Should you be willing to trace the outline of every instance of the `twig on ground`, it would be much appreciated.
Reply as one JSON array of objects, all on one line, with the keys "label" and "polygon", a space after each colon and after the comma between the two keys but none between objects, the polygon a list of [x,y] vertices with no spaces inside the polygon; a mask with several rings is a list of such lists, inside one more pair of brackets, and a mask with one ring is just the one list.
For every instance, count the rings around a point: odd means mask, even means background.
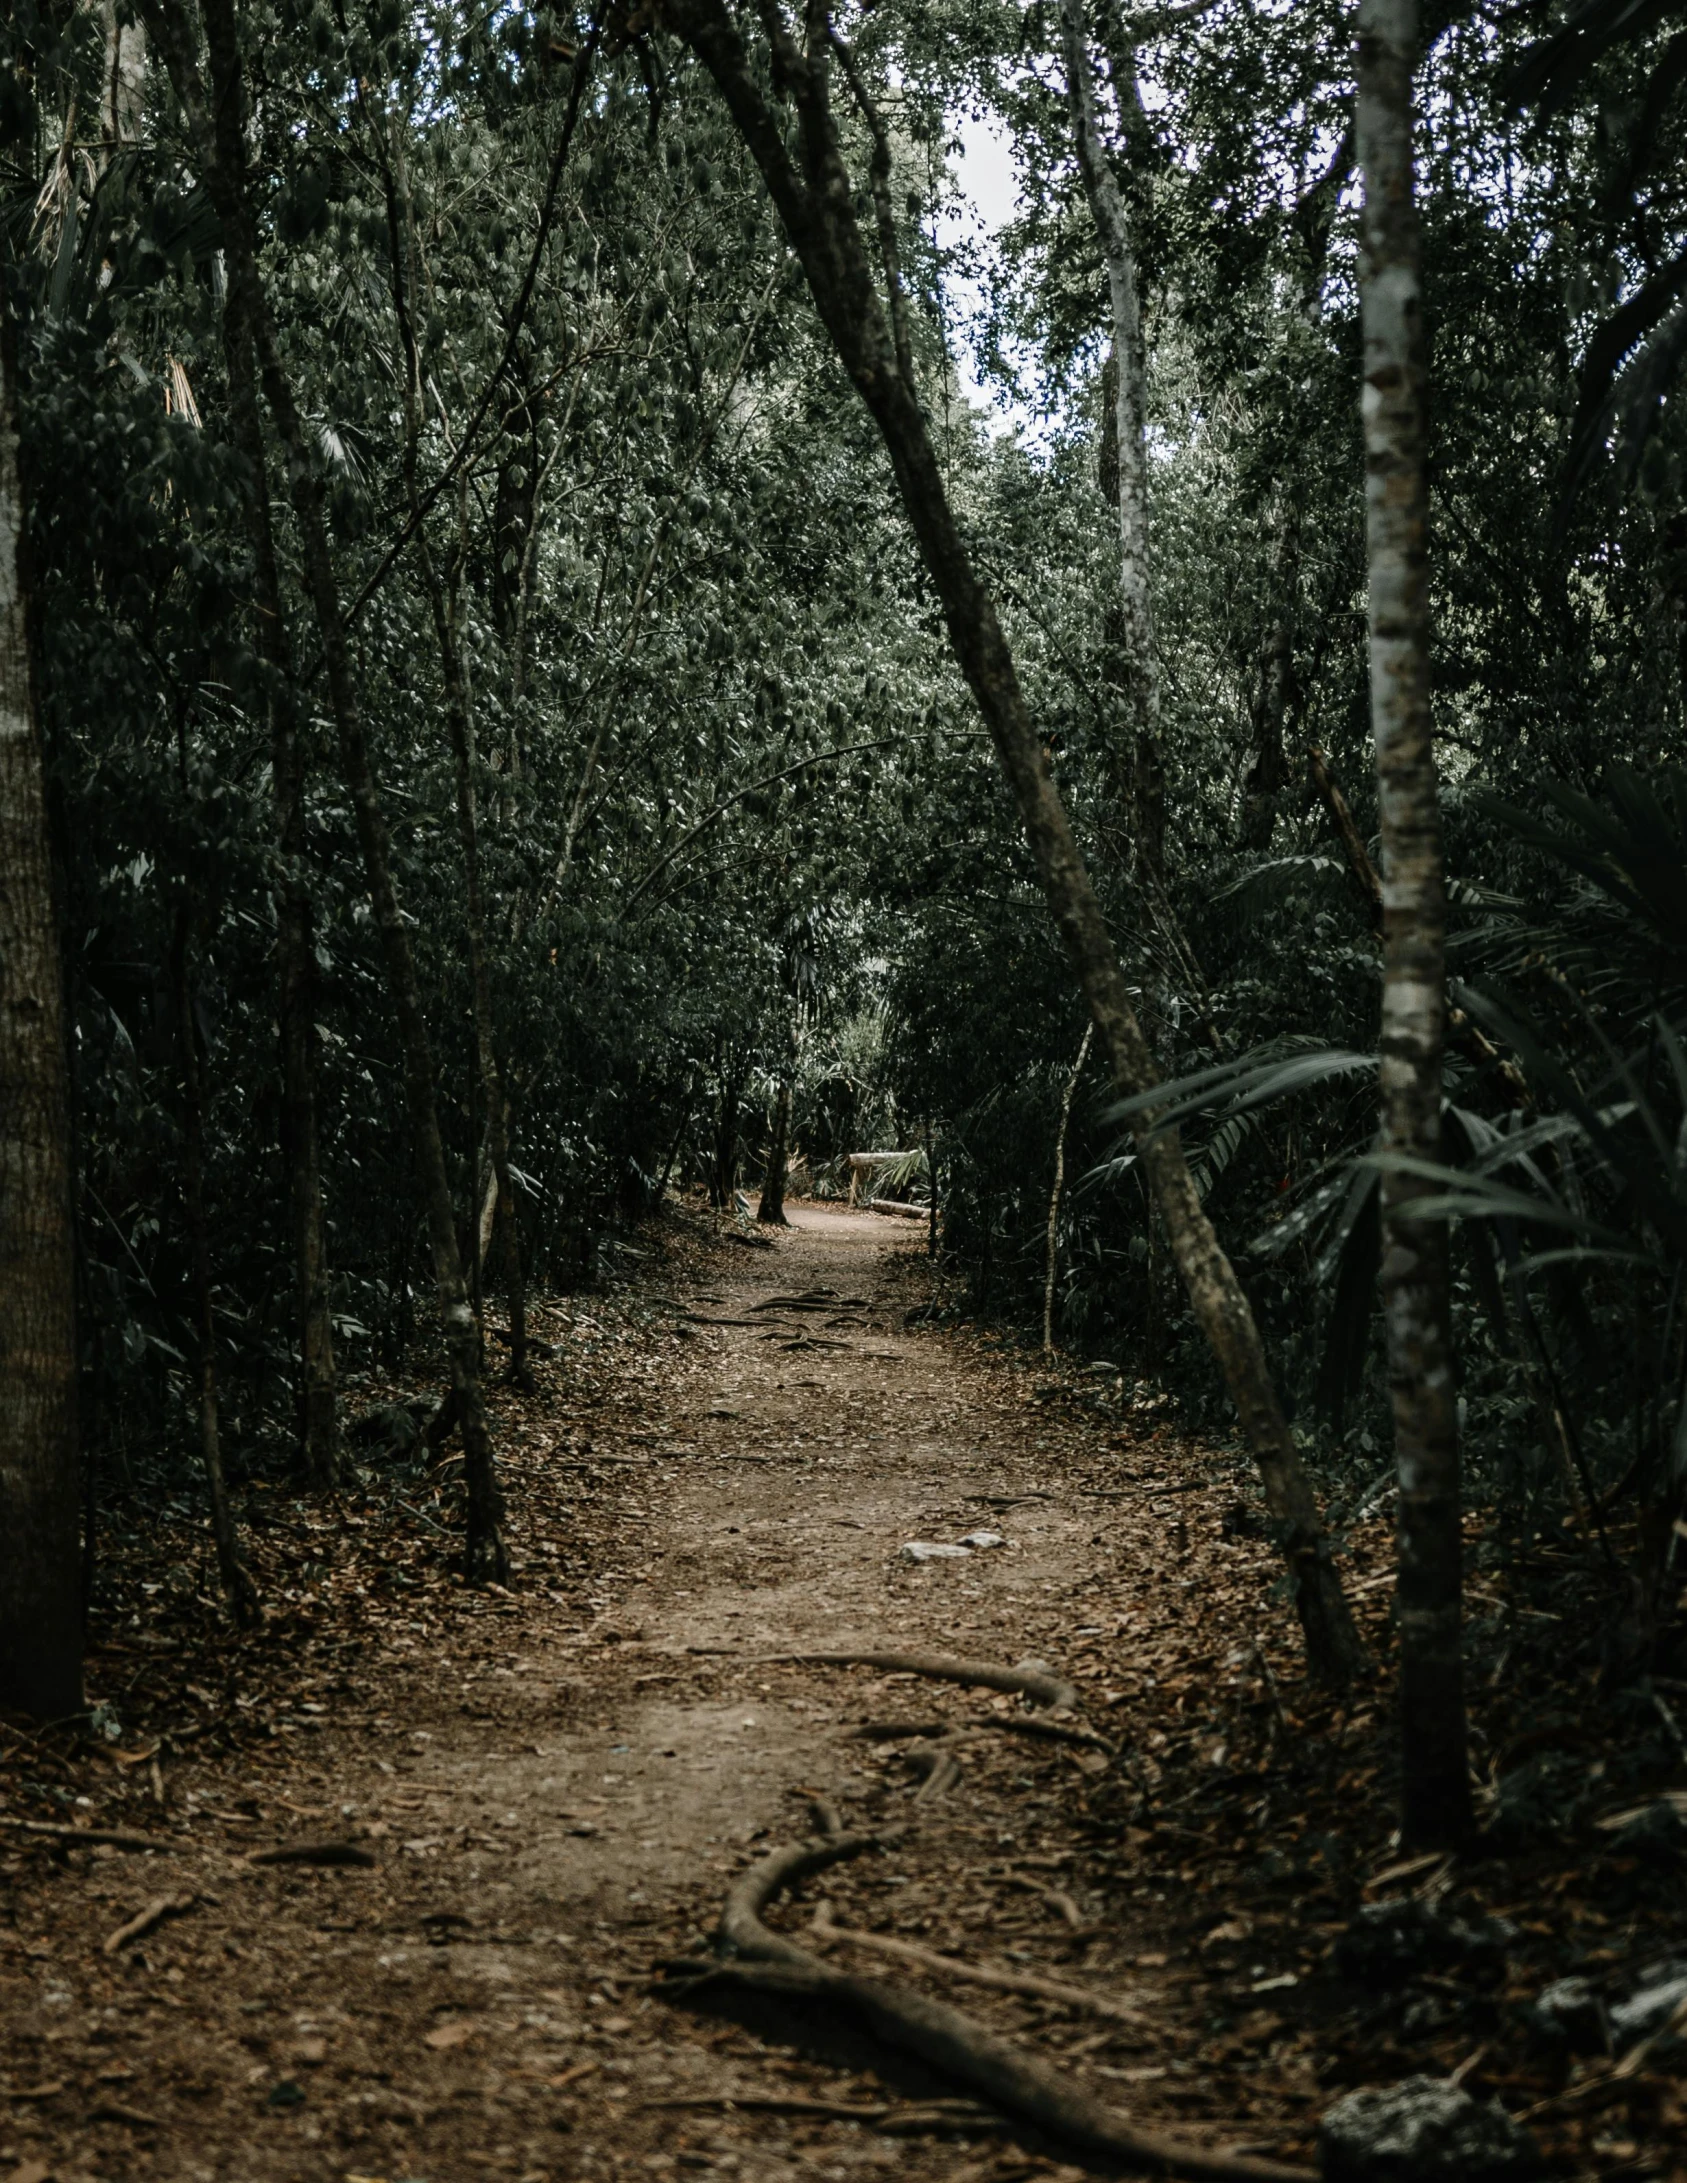
[{"label": "twig on ground", "polygon": [[175,1852],[199,1846],[185,1838],[160,1837],[122,1831],[27,1820],[0,1813],[0,1824],[31,1834],[72,1844],[99,1845],[139,1851]]},{"label": "twig on ground", "polygon": [[123,1947],[144,1937],[170,1917],[192,1910],[197,1899],[192,1893],[159,1896],[108,1937],[103,1945],[103,1952],[108,1956],[117,1954]]}]

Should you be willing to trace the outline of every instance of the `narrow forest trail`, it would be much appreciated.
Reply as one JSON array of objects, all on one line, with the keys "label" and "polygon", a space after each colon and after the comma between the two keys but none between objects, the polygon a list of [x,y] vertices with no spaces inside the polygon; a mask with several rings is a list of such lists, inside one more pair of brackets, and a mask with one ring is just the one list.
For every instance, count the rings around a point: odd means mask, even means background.
[{"label": "narrow forest trail", "polygon": [[[919,1823],[904,1845],[826,1876],[835,1917],[970,1960],[1072,1981],[1134,2016],[937,1981],[935,1988],[1141,2117],[1209,2140],[1304,2152],[1317,2101],[1310,2037],[1284,2006],[1324,1945],[1270,1910],[1238,1911],[1233,1896],[1270,1814],[1233,1815],[1258,1784],[1225,1742],[1283,1713],[1251,1644],[1292,1645],[1229,1458],[1192,1448],[1146,1411],[1111,1418],[982,1340],[907,1324],[926,1291],[921,1235],[882,1218],[803,1207],[770,1251],[717,1245],[684,1295],[650,1298],[567,1441],[539,1398],[511,1455],[512,1533],[525,1590],[500,1601],[447,1592],[443,1623],[383,1605],[360,1666],[281,1718],[275,1743],[172,1781],[173,1861],[78,1849],[36,1890],[20,1886],[16,1953],[0,1957],[0,2010],[12,2041],[0,2080],[0,2154],[27,2183],[91,2176],[444,2182],[488,2172],[538,2179],[674,2169],[755,2179],[884,2169],[922,2179],[1047,2174],[1063,2156],[999,2126],[902,2134],[804,2112],[660,2106],[683,2099],[883,2100],[886,2080],[857,2048],[807,2045],[777,2012],[753,2031],[649,1997],[652,1970],[703,1945],[730,1879],[766,1846],[812,1832],[808,1798],[824,1797],[854,1826]],[[851,1735],[864,1717],[994,1724],[1023,1710],[1011,1696],[767,1655],[895,1647],[1048,1664],[1078,1684],[1086,1718],[1137,1749],[1112,1767],[1097,1751],[982,1732],[946,1796],[916,1806],[904,1748]],[[596,1509],[597,1564],[570,1595],[541,1579],[574,1518],[530,1490],[538,1469]],[[1220,1811],[1133,1828],[1139,1786],[1160,1776],[1158,1754],[1231,1795]],[[252,1829],[274,1840],[346,1835],[376,1859],[375,1870],[250,1865]],[[197,1897],[191,1909],[116,1952],[104,1937],[166,1887]],[[984,1529],[1005,1543],[919,1565],[902,1548]],[[945,2088],[885,2064],[892,2087],[924,2096]],[[931,1981],[848,1949],[853,1968]]]}]

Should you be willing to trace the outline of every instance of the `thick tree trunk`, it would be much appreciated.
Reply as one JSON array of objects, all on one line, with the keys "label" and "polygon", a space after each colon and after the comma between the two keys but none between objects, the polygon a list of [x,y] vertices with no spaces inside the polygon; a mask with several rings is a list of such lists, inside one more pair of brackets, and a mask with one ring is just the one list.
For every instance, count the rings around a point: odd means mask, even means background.
[{"label": "thick tree trunk", "polygon": [[[1383,856],[1382,1139],[1386,1153],[1438,1159],[1445,1014],[1445,896],[1430,707],[1424,418],[1425,347],[1420,290],[1420,239],[1413,184],[1413,71],[1419,54],[1417,0],[1361,0],[1358,17],[1356,126],[1364,189],[1359,274],[1363,331],[1371,695]],[[1384,1172],[1382,1289],[1400,1490],[1398,1523],[1403,1842],[1443,1848],[1463,1840],[1471,1824],[1461,1652],[1461,1537],[1459,1444],[1452,1368],[1447,1223],[1412,1217],[1426,1184],[1406,1173]]]},{"label": "thick tree trunk", "polygon": [[279,1019],[283,1085],[282,1149],[286,1175],[300,1361],[298,1416],[303,1470],[318,1488],[337,1484],[341,1468],[336,1371],[330,1313],[318,1122],[318,1054],[315,1027],[314,909],[305,870],[305,773],[297,693],[275,549],[264,437],[258,402],[252,331],[237,293],[231,293],[224,314],[224,343],[235,437],[247,470],[247,518],[254,562],[254,602],[258,651],[265,670],[279,867],[276,890]]},{"label": "thick tree trunk", "polygon": [[759,1222],[772,1225],[789,1226],[784,1209],[784,1201],[792,1091],[789,1077],[782,1077],[777,1088],[771,1137],[764,1172],[757,1217]]},{"label": "thick tree trunk", "polygon": [[74,1233],[64,996],[49,847],[45,775],[34,702],[27,626],[25,517],[18,457],[13,335],[0,298],[0,1707],[52,1720],[74,1713],[82,1703],[82,1620],[78,1544],[79,1487]]},{"label": "thick tree trunk", "polygon": [[260,272],[245,179],[244,96],[232,0],[206,0],[203,10],[211,67],[211,103],[199,79],[191,23],[174,0],[144,0],[144,13],[193,132],[207,187],[223,228],[230,286],[252,328],[263,387],[287,457],[306,578],[320,630],[330,701],[403,1054],[407,1114],[428,1229],[436,1292],[464,1446],[468,1513],[464,1567],[471,1580],[507,1578],[508,1560],[501,1534],[501,1499],[482,1389],[480,1329],[470,1308],[438,1115],[434,1065],[411,944],[392,873],[388,832],[357,701],[338,588],[328,544],[321,481],[278,349]]},{"label": "thick tree trunk", "polygon": [[184,1211],[189,1240],[198,1353],[195,1366],[202,1455],[205,1470],[213,1540],[222,1590],[238,1623],[252,1628],[262,1619],[258,1595],[237,1539],[222,1460],[215,1348],[214,1287],[204,1186],[204,1095],[192,994],[189,918],[186,909],[178,911],[172,949],[172,970],[182,1077],[182,1182]]},{"label": "thick tree trunk", "polygon": [[1053,1314],[1058,1262],[1058,1218],[1064,1183],[1066,1142],[1073,1101],[1094,1033],[1093,1021],[1086,1025],[1075,1062],[1067,1078],[1062,1097],[1056,1140],[1054,1170],[1047,1219],[1042,1348],[1045,1355],[1053,1354]]},{"label": "thick tree trunk", "polygon": [[[669,0],[663,14],[708,69],[766,181],[838,354],[880,430],[914,534],[942,605],[954,656],[980,708],[1015,796],[1045,894],[1089,1005],[1116,1085],[1127,1095],[1151,1090],[1160,1080],[996,614],[959,531],[916,391],[903,377],[854,210],[854,194],[829,104],[826,50],[818,36],[803,53],[769,7],[774,83],[797,108],[797,167],[725,0]],[[1205,1213],[1175,1131],[1156,1132],[1151,1115],[1139,1125],[1140,1160],[1160,1207],[1197,1322],[1214,1351],[1237,1409],[1246,1445],[1259,1465],[1285,1553],[1313,1674],[1333,1684],[1347,1681],[1362,1663],[1362,1649],[1335,1571],[1309,1480],[1277,1398],[1250,1305]]]}]

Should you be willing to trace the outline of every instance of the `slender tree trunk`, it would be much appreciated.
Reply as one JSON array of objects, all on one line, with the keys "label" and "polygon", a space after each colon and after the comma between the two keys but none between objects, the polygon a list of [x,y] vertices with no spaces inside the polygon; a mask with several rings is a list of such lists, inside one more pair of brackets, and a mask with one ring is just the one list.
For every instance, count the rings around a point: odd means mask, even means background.
[{"label": "slender tree trunk", "polygon": [[[917,392],[904,378],[854,210],[854,193],[829,105],[825,16],[811,22],[807,52],[799,48],[773,7],[767,9],[775,84],[796,109],[795,157],[724,0],[669,0],[663,15],[707,67],[761,171],[804,269],[822,321],[884,441],[909,521],[942,605],[954,656],[980,708],[1015,796],[1044,891],[1093,1015],[1115,1084],[1127,1095],[1151,1090],[1160,1080],[989,594],[980,581],[955,519]],[[1138,1127],[1139,1158],[1159,1203],[1194,1314],[1223,1371],[1249,1450],[1259,1464],[1289,1569],[1312,1672],[1330,1683],[1345,1683],[1363,1662],[1362,1649],[1333,1565],[1311,1485],[1279,1403],[1249,1302],[1200,1202],[1176,1131],[1156,1131],[1151,1114]]]},{"label": "slender tree trunk", "polygon": [[279,1020],[283,1070],[283,1156],[286,1175],[300,1362],[299,1423],[302,1464],[308,1480],[322,1488],[338,1483],[341,1467],[336,1371],[330,1311],[320,1157],[313,902],[305,870],[305,769],[298,700],[276,556],[262,421],[258,403],[252,329],[242,306],[243,291],[231,290],[224,314],[224,344],[236,441],[247,469],[247,521],[253,556],[257,645],[265,676],[271,736],[273,794],[279,865],[276,890]]},{"label": "slender tree trunk", "polygon": [[935,1135],[932,1121],[928,1115],[925,1122],[924,1137],[928,1183],[928,1231],[927,1244],[928,1260],[936,1261],[938,1253],[939,1227],[938,1179],[935,1152]]},{"label": "slender tree trunk", "polygon": [[190,917],[185,907],[177,912],[172,948],[172,968],[182,1079],[182,1189],[191,1260],[198,1353],[196,1374],[202,1457],[205,1469],[213,1539],[222,1590],[238,1623],[251,1628],[262,1619],[258,1595],[240,1547],[229,1501],[220,1445],[220,1422],[215,1349],[214,1287],[204,1186],[204,1095],[192,994]]},{"label": "slender tree trunk", "polygon": [[1297,477],[1284,481],[1269,574],[1270,614],[1257,656],[1250,702],[1250,764],[1244,783],[1240,838],[1242,847],[1257,852],[1269,851],[1276,825],[1280,798],[1290,776],[1284,733],[1294,688],[1293,605],[1299,579],[1301,514],[1299,481]]},{"label": "slender tree trunk", "polygon": [[1057,1246],[1059,1209],[1064,1186],[1066,1138],[1075,1094],[1093,1037],[1094,1021],[1086,1024],[1076,1059],[1064,1087],[1056,1139],[1054,1172],[1047,1219],[1046,1258],[1042,1345],[1045,1356],[1053,1353],[1053,1313],[1057,1274],[1058,1251]]},{"label": "slender tree trunk", "polygon": [[0,297],[0,1707],[54,1720],[82,1705],[82,1627],[78,1543],[79,1488],[74,1226],[64,994],[50,855],[45,773],[34,700],[26,612],[27,548],[17,435],[13,331]]},{"label": "slender tree trunk", "polygon": [[[1080,0],[1060,0],[1070,108],[1081,172],[1108,274],[1112,349],[1102,375],[1105,403],[1100,467],[1103,492],[1117,514],[1120,552],[1118,591],[1107,609],[1106,650],[1125,695],[1126,733],[1115,750],[1114,772],[1129,831],[1129,871],[1147,915],[1172,955],[1177,975],[1185,980],[1215,1053],[1224,1049],[1207,1007],[1207,982],[1170,897],[1166,869],[1166,781],[1161,729],[1161,680],[1150,576],[1150,529],[1146,443],[1147,370],[1139,286],[1128,209],[1102,142]],[[1129,116],[1142,118],[1132,54],[1121,50],[1114,57],[1115,80]]]},{"label": "slender tree trunk", "polygon": [[[413,314],[416,244],[412,202],[402,145],[386,146],[383,121],[376,121],[376,145],[385,178],[394,303],[406,362],[405,476],[412,512],[417,519],[414,544],[439,648],[455,774],[457,815],[465,865],[466,910],[477,1065],[495,1192],[494,1235],[501,1240],[511,1343],[510,1378],[530,1387],[520,1233],[509,1162],[508,1103],[497,1055],[475,782],[478,759],[471,687],[458,633],[455,595],[441,577],[421,521],[417,459],[422,416],[422,378]],[[465,469],[458,484],[459,569],[466,555],[468,476]],[[481,1304],[481,1257],[477,1233],[472,1267],[477,1315]]]},{"label": "slender tree trunk", "polygon": [[[1359,274],[1363,330],[1371,694],[1383,855],[1382,1142],[1389,1155],[1438,1159],[1445,1014],[1445,898],[1430,706],[1423,400],[1426,370],[1420,287],[1420,239],[1413,184],[1413,73],[1419,53],[1417,0],[1360,0],[1357,47],[1357,142],[1365,182]],[[1447,1223],[1412,1217],[1425,1183],[1404,1172],[1384,1173],[1382,1289],[1400,1489],[1398,1521],[1403,1843],[1452,1847],[1471,1827],[1461,1647],[1461,1521],[1459,1448],[1451,1350]]]},{"label": "slender tree trunk", "polygon": [[718,1111],[710,1194],[712,1206],[724,1210],[730,1209],[736,1174],[736,1157],[739,1119],[737,1085],[723,1080]]},{"label": "slender tree trunk", "polygon": [[[1269,851],[1279,814],[1280,801],[1291,775],[1286,728],[1297,698],[1294,644],[1297,599],[1300,591],[1306,478],[1300,443],[1313,431],[1314,422],[1304,390],[1293,405],[1277,499],[1267,589],[1268,613],[1256,660],[1250,702],[1250,765],[1244,782],[1240,837],[1244,849]],[[1355,153],[1351,127],[1340,141],[1324,173],[1300,197],[1288,223],[1303,248],[1299,318],[1309,336],[1317,337],[1323,318],[1323,288],[1334,214]]]},{"label": "slender tree trunk", "polygon": [[1383,916],[1382,883],[1326,751],[1314,743],[1308,749],[1308,772],[1324,806],[1343,854],[1352,885],[1373,926],[1381,928]]},{"label": "slender tree trunk", "polygon": [[1150,579],[1148,484],[1145,437],[1146,357],[1137,266],[1126,207],[1101,138],[1082,0],[1059,0],[1070,107],[1079,166],[1108,277],[1112,347],[1108,380],[1112,397],[1111,461],[1104,461],[1104,484],[1111,485],[1117,511],[1120,552],[1116,657],[1125,689],[1134,793],[1132,819],[1135,854],[1156,881],[1163,879],[1163,760],[1160,749],[1160,675]]},{"label": "slender tree trunk", "polygon": [[789,1226],[784,1209],[784,1198],[792,1091],[789,1078],[782,1075],[777,1089],[771,1138],[765,1167],[757,1217],[762,1224]]},{"label": "slender tree trunk", "polygon": [[690,1122],[695,1086],[695,1075],[688,1077],[682,1100],[678,1124],[654,1192],[654,1202],[659,1206],[663,1199]]},{"label": "slender tree trunk", "polygon": [[407,1113],[428,1229],[435,1287],[463,1439],[468,1507],[465,1568],[471,1580],[507,1578],[508,1561],[500,1530],[501,1498],[482,1389],[480,1329],[470,1308],[438,1115],[434,1065],[411,944],[392,874],[389,837],[357,700],[338,588],[328,544],[320,476],[278,349],[262,282],[245,182],[245,104],[232,0],[205,0],[203,11],[211,65],[211,103],[200,81],[190,20],[173,0],[144,0],[144,13],[194,135],[205,181],[223,228],[230,284],[253,331],[263,387],[287,457],[306,577],[321,635],[331,707],[403,1053]]}]

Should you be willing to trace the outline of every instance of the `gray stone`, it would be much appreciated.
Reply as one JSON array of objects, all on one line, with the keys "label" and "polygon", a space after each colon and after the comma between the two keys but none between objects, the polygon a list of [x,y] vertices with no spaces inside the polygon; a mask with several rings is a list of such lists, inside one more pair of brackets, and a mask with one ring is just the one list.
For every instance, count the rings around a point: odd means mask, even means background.
[{"label": "gray stone", "polygon": [[1534,2140],[1497,2106],[1479,2101],[1443,2079],[1416,2076],[1389,2087],[1366,2088],[1349,2094],[1325,2113],[1318,2133],[1320,2169],[1327,2183],[1523,2183],[1541,2173],[1541,2156]]},{"label": "gray stone", "polygon": [[1586,1979],[1572,1976],[1555,1982],[1542,1990],[1528,2009],[1529,2028],[1537,2044],[1554,2051],[1587,2054],[1607,2054],[1611,2047],[1611,2029],[1603,2001]]},{"label": "gray stone", "polygon": [[1614,2044],[1618,2052],[1658,2032],[1687,1996],[1687,1964],[1672,1960],[1653,1966],[1643,1977],[1642,1982],[1628,1999],[1610,2008],[1610,2025]]}]

